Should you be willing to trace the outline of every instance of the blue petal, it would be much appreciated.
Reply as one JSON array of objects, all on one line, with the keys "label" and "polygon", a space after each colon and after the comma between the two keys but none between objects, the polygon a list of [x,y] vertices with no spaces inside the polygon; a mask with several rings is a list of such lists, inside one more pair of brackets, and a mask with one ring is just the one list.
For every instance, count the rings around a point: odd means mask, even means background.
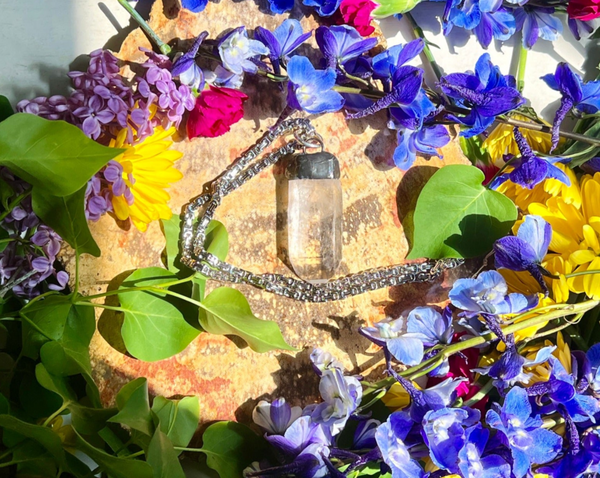
[{"label": "blue petal", "polygon": [[506,395],[504,404],[502,408],[502,414],[507,416],[516,418],[523,423],[531,416],[532,410],[527,393],[523,388],[517,387],[513,387]]},{"label": "blue petal", "polygon": [[435,345],[440,341],[446,330],[444,322],[440,313],[431,307],[417,307],[409,313],[407,320],[407,332],[412,333],[422,334],[426,339],[425,345],[429,347]]},{"label": "blue petal", "polygon": [[410,130],[402,128],[398,130],[397,136],[398,144],[393,155],[393,161],[398,168],[404,171],[408,170],[412,165],[416,159],[416,151],[411,148],[411,135],[414,133]]},{"label": "blue petal", "polygon": [[531,265],[539,262],[537,258],[536,253],[531,244],[519,237],[511,236],[500,238],[494,245],[495,259],[496,268],[503,268],[519,272],[528,270]]},{"label": "blue petal", "polygon": [[521,478],[526,475],[529,470],[531,463],[527,453],[519,449],[513,447],[511,448],[513,459],[513,473],[516,478]]},{"label": "blue petal", "polygon": [[208,2],[208,0],[181,0],[181,4],[183,8],[188,10],[194,13],[198,13],[203,11],[206,7]]},{"label": "blue petal", "polygon": [[553,165],[554,164],[549,164],[548,167],[547,178],[551,178],[556,179],[568,186],[572,185],[571,184],[569,177],[559,168]]},{"label": "blue petal", "polygon": [[552,431],[540,428],[536,430],[531,431],[530,435],[533,440],[533,446],[528,449],[527,453],[531,462],[535,464],[543,464],[552,461],[560,451],[562,447],[562,438]]},{"label": "blue petal", "polygon": [[423,360],[424,350],[423,342],[418,338],[406,335],[396,338],[387,341],[386,345],[389,351],[397,360],[406,365],[411,366],[417,365]]},{"label": "blue petal", "polygon": [[552,226],[542,218],[535,215],[527,215],[524,222],[520,227],[516,236],[521,239],[526,243],[531,245],[536,254],[535,261],[537,262],[541,262],[547,253],[552,236]]},{"label": "blue petal", "polygon": [[552,354],[557,347],[555,346],[545,346],[537,352],[535,358],[528,360],[527,359],[523,366],[529,367],[543,363],[547,361],[552,355]]},{"label": "blue petal", "polygon": [[523,312],[531,309],[537,306],[539,302],[538,294],[526,295],[528,296],[518,293],[512,293],[507,296],[505,303],[506,302],[508,306],[508,310],[507,314],[514,314]]},{"label": "blue petal", "polygon": [[269,0],[270,9],[272,13],[281,14],[288,11],[292,9],[294,5],[294,0]]}]

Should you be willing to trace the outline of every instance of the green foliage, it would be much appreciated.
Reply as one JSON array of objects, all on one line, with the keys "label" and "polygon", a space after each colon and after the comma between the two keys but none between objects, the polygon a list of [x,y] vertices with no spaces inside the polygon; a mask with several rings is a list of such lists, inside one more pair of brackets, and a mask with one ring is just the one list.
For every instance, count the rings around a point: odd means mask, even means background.
[{"label": "green foliage", "polygon": [[471,162],[474,166],[478,163],[482,163],[486,165],[491,165],[491,159],[489,154],[486,149],[482,147],[483,141],[480,136],[477,135],[469,138],[466,138],[462,136],[459,138],[459,142],[461,149],[465,155]]},{"label": "green foliage", "polygon": [[265,352],[276,349],[291,350],[296,350],[285,342],[278,325],[274,322],[259,319],[253,315],[247,300],[242,293],[235,289],[222,287],[211,292],[202,303],[203,307],[206,311],[205,318],[200,320],[202,326],[208,333],[224,335],[236,335],[242,338],[247,342],[251,349],[257,352]]},{"label": "green foliage", "polygon": [[517,217],[517,209],[511,201],[500,193],[487,189],[482,184],[485,175],[477,167],[461,165],[449,165],[438,170],[424,187],[418,199],[414,215],[414,233],[412,247],[407,259],[414,259],[423,257],[434,259],[457,257],[469,258],[483,255],[490,251],[495,241],[509,232]]},{"label": "green foliage", "polygon": [[154,420],[154,426],[159,427],[165,433],[175,446],[186,447],[190,442],[198,426],[200,415],[199,401],[197,397],[185,397],[179,400],[170,400],[158,395],[153,401],[152,409]]},{"label": "green foliage", "polygon": [[372,13],[374,17],[379,19],[391,16],[392,15],[400,13],[406,13],[412,10],[421,0],[378,0],[379,7],[375,9]]},{"label": "green foliage", "polygon": [[145,378],[138,378],[123,386],[117,395],[117,405],[119,412],[108,421],[122,424],[139,431],[147,435],[152,435],[154,427],[149,405],[147,381]]},{"label": "green foliage", "polygon": [[34,188],[53,196],[69,196],[83,188],[91,177],[111,159],[120,154],[122,150],[103,146],[89,138],[78,128],[63,121],[50,121],[31,114],[16,113],[0,123],[0,165],[7,166],[17,175],[31,184]]},{"label": "green foliage", "polygon": [[54,229],[78,254],[88,253],[96,257],[100,256],[101,252],[91,234],[85,215],[85,195],[86,185],[72,194],[65,196],[58,196],[50,194],[39,188],[34,188],[32,195],[32,205],[35,213],[47,225]]},{"label": "green foliage", "polygon": [[4,121],[6,119],[14,114],[14,112],[8,98],[2,95],[0,95],[0,122]]},{"label": "green foliage", "polygon": [[[183,351],[200,332],[187,322],[182,311],[185,307],[185,302],[179,299],[167,300],[164,293],[151,290],[137,290],[120,293],[119,298],[124,314],[124,322],[122,328],[122,336],[127,349],[134,357],[147,361],[154,361],[164,359]],[[160,268],[152,267],[138,270],[130,275],[120,288],[122,290],[133,287],[147,287],[162,284],[178,280],[174,273]]]},{"label": "green foliage", "polygon": [[186,478],[176,452],[171,441],[161,429],[161,427],[157,427],[148,447],[147,460],[154,472],[154,478]]},{"label": "green foliage", "polygon": [[[573,158],[568,165],[572,168],[583,165],[587,161],[599,155],[600,153],[600,148],[588,144],[580,141],[576,141],[560,155],[565,156],[572,156]],[[588,137],[595,138],[600,138],[600,121],[595,121],[583,134]]]},{"label": "green foliage", "polygon": [[260,455],[265,444],[264,439],[245,426],[235,422],[217,422],[207,428],[203,435],[203,442],[202,451],[206,454],[208,466],[219,473],[220,478],[243,477],[243,470]]}]

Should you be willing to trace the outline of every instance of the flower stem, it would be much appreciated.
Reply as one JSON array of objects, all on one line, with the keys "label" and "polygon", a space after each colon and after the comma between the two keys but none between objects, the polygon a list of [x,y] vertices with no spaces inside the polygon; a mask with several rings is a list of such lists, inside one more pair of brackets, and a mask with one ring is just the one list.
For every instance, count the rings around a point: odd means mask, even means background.
[{"label": "flower stem", "polygon": [[171,52],[171,47],[163,42],[147,23],[133,7],[129,4],[127,0],[117,0],[119,3],[130,15],[140,26],[156,45],[160,50],[162,54],[167,55]]},{"label": "flower stem", "polygon": [[494,385],[494,381],[490,379],[485,383],[475,395],[463,403],[463,406],[467,407],[471,407],[476,404],[480,401],[492,390]]},{"label": "flower stem", "polygon": [[[522,121],[504,116],[497,116],[497,121],[514,126],[518,127],[551,134],[552,130],[550,126]],[[579,134],[561,131],[559,135],[565,138],[574,140],[598,146],[600,146],[600,139],[590,137]]]},{"label": "flower stem", "polygon": [[521,44],[520,48],[519,57],[519,61],[517,77],[517,88],[520,93],[524,92],[523,91],[525,82],[524,81],[528,54],[528,50]]},{"label": "flower stem", "polygon": [[50,423],[59,415],[70,406],[71,402],[69,401],[65,401],[62,406],[51,415],[43,422],[42,426],[46,427],[49,423]]},{"label": "flower stem", "polygon": [[162,284],[155,284],[151,286],[142,286],[127,288],[113,290],[102,293],[97,294],[88,296],[79,296],[76,302],[78,303],[90,301],[96,299],[115,295],[119,294],[132,292],[139,291],[154,291],[158,289],[168,288],[172,286],[188,282],[192,280],[196,275],[192,275],[185,278],[173,281],[166,282]]},{"label": "flower stem", "polygon": [[443,75],[441,69],[435,59],[430,49],[428,40],[426,39],[423,31],[414,19],[411,13],[405,13],[404,15],[407,19],[411,25],[414,34],[416,38],[421,38],[424,42],[424,47],[423,52],[431,67],[438,81]]}]

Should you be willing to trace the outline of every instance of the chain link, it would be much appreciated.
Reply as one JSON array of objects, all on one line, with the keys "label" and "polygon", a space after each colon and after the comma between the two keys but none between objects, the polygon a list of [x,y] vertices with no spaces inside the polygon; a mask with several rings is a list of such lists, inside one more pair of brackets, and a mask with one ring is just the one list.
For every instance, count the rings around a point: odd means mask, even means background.
[{"label": "chain link", "polygon": [[[265,169],[273,165],[286,156],[306,148],[322,145],[322,140],[307,119],[297,118],[285,120],[265,134],[259,142],[234,162],[218,177],[211,184],[211,191],[196,198],[186,207],[181,235],[182,247],[182,262],[192,269],[207,277],[218,281],[248,284],[273,293],[297,300],[311,302],[323,302],[343,299],[377,289],[413,282],[423,282],[435,280],[445,269],[456,267],[463,262],[459,259],[449,259],[437,261],[428,261],[418,264],[398,265],[372,269],[315,285],[297,278],[289,277],[279,274],[255,274],[220,260],[204,248],[207,227],[221,202],[222,198],[241,186]],[[278,138],[293,133],[294,139],[252,164],[255,159]]]}]

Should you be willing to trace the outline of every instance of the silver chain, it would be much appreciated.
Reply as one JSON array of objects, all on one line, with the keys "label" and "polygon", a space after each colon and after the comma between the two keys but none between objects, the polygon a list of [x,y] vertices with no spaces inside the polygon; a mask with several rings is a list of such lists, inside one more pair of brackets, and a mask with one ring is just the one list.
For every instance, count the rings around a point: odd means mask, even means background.
[{"label": "silver chain", "polygon": [[[259,142],[234,162],[217,178],[210,184],[211,191],[196,198],[186,207],[181,235],[182,245],[182,263],[205,276],[218,281],[249,284],[255,287],[296,300],[311,302],[323,302],[343,299],[370,291],[407,283],[433,281],[446,269],[460,265],[463,261],[459,259],[448,259],[436,261],[428,261],[418,264],[398,265],[372,269],[315,285],[300,279],[272,273],[255,274],[225,262],[207,251],[204,246],[207,228],[223,198],[261,172],[289,154],[321,145],[320,137],[307,119],[298,118],[283,121],[265,134]],[[290,133],[294,134],[294,139],[252,164],[257,157],[279,137]]]}]

